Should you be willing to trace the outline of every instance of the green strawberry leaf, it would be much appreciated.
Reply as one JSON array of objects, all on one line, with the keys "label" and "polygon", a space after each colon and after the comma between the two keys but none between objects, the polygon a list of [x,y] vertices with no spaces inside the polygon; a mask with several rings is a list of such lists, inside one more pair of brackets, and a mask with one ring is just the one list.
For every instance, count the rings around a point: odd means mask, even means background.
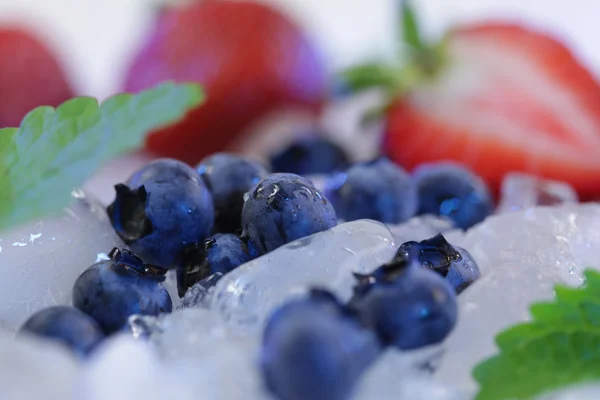
[{"label": "green strawberry leaf", "polygon": [[392,90],[400,88],[403,84],[401,75],[398,68],[381,64],[371,63],[373,64],[365,64],[352,67],[341,72],[341,77],[344,83],[350,87],[355,92],[376,88],[383,88]]},{"label": "green strawberry leaf", "polygon": [[410,1],[404,0],[401,3],[401,37],[404,43],[419,51],[425,50],[426,46],[422,39],[418,25],[417,19],[413,9],[411,6]]},{"label": "green strawberry leaf", "polygon": [[509,328],[497,335],[496,342],[500,350],[499,354],[481,362],[473,371],[473,375],[481,386],[475,400],[531,399],[545,392],[558,389],[572,384],[600,379],[600,273],[592,270],[587,270],[585,274],[586,278],[586,285],[578,289],[556,286],[556,299],[552,302],[534,304],[531,309],[532,320]]},{"label": "green strawberry leaf", "polygon": [[74,98],[55,108],[45,106],[36,108],[25,116],[19,128],[0,128],[0,224],[0,230],[23,223],[30,219],[59,211],[69,203],[71,190],[81,185],[99,169],[105,162],[118,155],[141,147],[148,133],[175,122],[203,101],[203,93],[198,85],[192,84],[176,84],[168,82],[138,94],[120,94],[112,97],[100,104],[95,99],[87,97]]}]

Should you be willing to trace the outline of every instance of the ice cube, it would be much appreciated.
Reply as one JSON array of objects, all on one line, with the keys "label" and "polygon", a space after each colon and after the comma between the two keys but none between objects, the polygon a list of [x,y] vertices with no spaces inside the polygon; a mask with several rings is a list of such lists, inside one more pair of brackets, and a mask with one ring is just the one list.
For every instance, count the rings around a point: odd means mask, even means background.
[{"label": "ice cube", "polygon": [[566,388],[562,389],[538,396],[535,400],[596,400],[600,398],[600,384],[596,383],[583,383],[581,384],[573,385]]},{"label": "ice cube", "polygon": [[130,399],[161,400],[171,398],[182,400],[192,400],[198,398],[198,393],[194,391],[194,385],[186,381],[167,365],[162,362],[148,342],[136,340],[128,335],[120,335],[108,339],[93,355],[91,359],[82,372],[77,384],[77,398],[88,400],[123,400]]},{"label": "ice cube", "polygon": [[459,232],[446,233],[446,238],[450,243],[467,249],[475,259],[484,275],[493,268],[509,263],[525,262],[530,264],[534,263],[556,269],[565,275],[563,280],[573,282],[577,280],[581,281],[582,269],[588,266],[600,268],[600,259],[591,255],[600,249],[600,233],[596,227],[600,225],[600,206],[596,204],[586,204],[576,205],[570,204],[557,207],[538,207],[518,212],[491,216],[464,234]]},{"label": "ice cube", "polygon": [[399,245],[409,241],[419,241],[431,238],[432,237],[439,233],[443,233],[454,229],[454,224],[450,219],[431,215],[420,216],[414,217],[403,223],[388,226],[393,236],[395,242]]},{"label": "ice cube", "polygon": [[208,307],[210,304],[210,297],[214,291],[214,287],[218,281],[222,278],[223,274],[219,272],[217,272],[201,280],[188,289],[181,301],[181,303],[178,308],[199,307]]},{"label": "ice cube", "polygon": [[242,399],[260,400],[269,398],[265,392],[257,362],[259,347],[259,336],[241,337],[224,322],[220,314],[204,308],[187,308],[158,318],[159,325],[150,336],[165,364],[189,385],[193,385],[194,391],[207,399]]},{"label": "ice cube", "polygon": [[578,203],[578,196],[572,186],[564,182],[549,180],[523,173],[515,172],[506,175],[502,182],[501,191],[501,199],[497,211],[501,213],[521,210],[537,206],[549,206],[564,203]]},{"label": "ice cube", "polygon": [[458,297],[460,311],[457,325],[444,344],[448,351],[436,376],[448,383],[453,383],[467,389],[475,389],[470,373],[476,364],[496,352],[494,338],[497,333],[513,324],[530,319],[529,308],[532,303],[554,299],[554,286],[558,283],[573,286],[582,285],[582,271],[588,267],[600,269],[600,262],[597,255],[600,251],[600,206],[596,204],[571,205],[555,207],[538,207],[523,211],[488,218],[485,222],[468,231],[466,235],[452,238],[471,253],[480,266],[484,276]]},{"label": "ice cube", "polygon": [[0,393],[0,399],[35,399],[39,400],[46,399],[74,399],[74,386],[77,379],[77,362],[68,349],[62,346],[49,341],[43,341],[33,337],[25,337],[21,336],[15,339],[10,335],[3,334],[0,338]]},{"label": "ice cube", "polygon": [[177,279],[177,273],[175,269],[169,270],[165,276],[165,281],[164,279],[163,284],[169,293],[170,297],[171,297],[172,303],[174,309],[180,306],[182,299],[178,296]]},{"label": "ice cube", "polygon": [[73,203],[59,216],[46,218],[0,233],[0,269],[2,276],[0,283],[0,292],[3,299],[3,305],[0,309],[0,329],[15,330],[33,313],[45,307],[60,304],[69,304],[73,284],[80,273],[108,253],[115,246],[122,247],[121,242],[115,234],[103,208],[94,200],[78,189],[72,193]]},{"label": "ice cube", "polygon": [[257,330],[275,307],[285,302],[288,297],[305,293],[311,286],[322,287],[332,289],[344,300],[349,298],[354,281],[351,272],[367,273],[391,259],[397,250],[391,234],[384,224],[369,220],[360,220],[339,225],[329,230],[290,243],[268,254],[243,265],[223,277],[217,284],[212,300],[211,307],[221,312],[227,321],[241,329]]},{"label": "ice cube", "polygon": [[471,399],[468,395],[449,385],[444,384],[435,380],[427,373],[420,371],[418,367],[428,360],[437,358],[440,348],[434,347],[415,351],[403,352],[392,350],[386,351],[364,375],[358,387],[353,400],[395,400],[399,399],[406,400],[466,400]]},{"label": "ice cube", "polygon": [[436,377],[446,383],[455,385],[465,390],[475,390],[475,383],[471,376],[471,372],[476,364],[496,352],[494,338],[497,333],[511,325],[530,319],[529,306],[534,302],[553,299],[554,293],[554,285],[562,281],[561,276],[554,271],[541,265],[522,263],[504,265],[495,269],[469,287],[458,297],[459,307],[459,318],[456,326],[444,343],[446,350]]}]

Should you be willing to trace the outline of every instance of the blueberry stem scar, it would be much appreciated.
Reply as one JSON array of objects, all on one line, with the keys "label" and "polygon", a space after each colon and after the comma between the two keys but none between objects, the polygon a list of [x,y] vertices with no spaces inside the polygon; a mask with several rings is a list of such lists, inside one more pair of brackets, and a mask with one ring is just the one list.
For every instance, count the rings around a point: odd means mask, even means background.
[{"label": "blueberry stem scar", "polygon": [[143,185],[136,189],[131,189],[127,186],[123,184],[115,184],[116,197],[115,201],[107,207],[107,212],[111,222],[117,233],[126,244],[130,244],[139,239],[149,235],[153,232],[153,225],[146,213],[146,209],[148,194]]}]

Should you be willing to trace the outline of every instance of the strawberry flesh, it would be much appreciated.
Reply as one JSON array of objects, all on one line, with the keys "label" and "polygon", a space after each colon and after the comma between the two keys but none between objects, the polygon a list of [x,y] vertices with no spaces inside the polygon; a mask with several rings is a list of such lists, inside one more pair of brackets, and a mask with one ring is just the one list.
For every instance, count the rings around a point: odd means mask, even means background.
[{"label": "strawberry flesh", "polygon": [[600,195],[600,86],[593,77],[566,47],[551,37],[518,26],[496,23],[464,27],[450,33],[448,44],[448,62],[435,81],[412,89],[405,97],[394,103],[388,116],[384,149],[392,159],[409,168],[424,162],[446,159],[462,162],[471,168],[497,190],[505,174],[511,171],[522,171],[557,180],[562,180],[572,184],[584,199]]}]

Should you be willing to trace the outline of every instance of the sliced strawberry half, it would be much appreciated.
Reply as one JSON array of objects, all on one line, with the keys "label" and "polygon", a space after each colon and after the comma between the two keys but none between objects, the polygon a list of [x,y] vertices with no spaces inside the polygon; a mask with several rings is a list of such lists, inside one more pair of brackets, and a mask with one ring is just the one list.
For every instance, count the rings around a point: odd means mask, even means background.
[{"label": "sliced strawberry half", "polygon": [[[585,200],[600,195],[600,86],[589,72],[563,44],[547,35],[518,26],[501,23],[485,23],[459,28],[450,32],[436,51],[438,55],[434,73],[424,74],[403,87],[401,94],[396,96],[387,110],[384,150],[390,157],[409,169],[423,162],[448,159],[464,163],[485,179],[493,189],[498,189],[503,178],[509,171],[521,171],[571,183]],[[433,50],[421,48],[420,52]]]}]

